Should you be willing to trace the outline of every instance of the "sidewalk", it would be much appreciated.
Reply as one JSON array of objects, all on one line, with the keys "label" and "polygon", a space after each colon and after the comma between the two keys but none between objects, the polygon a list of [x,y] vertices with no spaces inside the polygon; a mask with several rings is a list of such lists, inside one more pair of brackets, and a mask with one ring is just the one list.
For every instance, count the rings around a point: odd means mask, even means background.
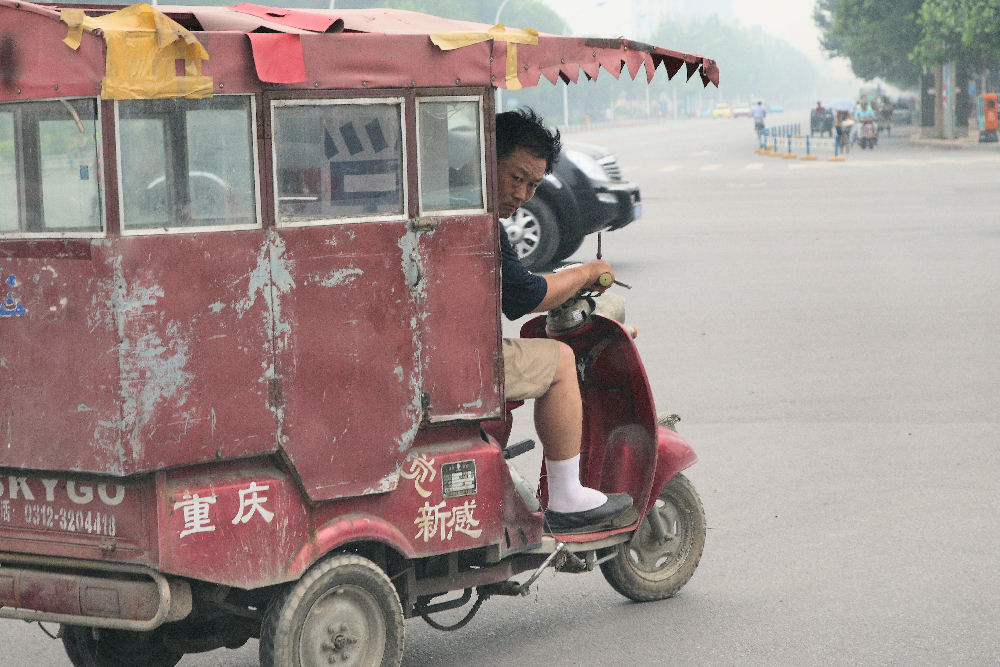
[{"label": "sidewalk", "polygon": [[979,131],[974,127],[970,127],[967,136],[962,136],[955,139],[946,139],[921,137],[920,128],[911,131],[906,140],[907,145],[930,148],[947,149],[1000,149],[1000,143],[979,143]]}]

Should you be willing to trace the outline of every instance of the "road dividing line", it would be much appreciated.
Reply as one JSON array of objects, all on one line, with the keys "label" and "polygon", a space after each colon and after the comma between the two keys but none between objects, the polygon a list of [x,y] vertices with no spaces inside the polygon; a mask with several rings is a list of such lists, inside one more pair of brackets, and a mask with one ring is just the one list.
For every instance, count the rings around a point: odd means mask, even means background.
[{"label": "road dividing line", "polygon": [[667,172],[671,172],[676,171],[681,169],[681,165],[666,165],[657,169],[657,171],[662,173]]},{"label": "road dividing line", "polygon": [[722,164],[710,164],[704,166],[699,169],[702,171],[714,171],[718,170],[722,168]]},{"label": "road dividing line", "polygon": [[759,169],[763,168],[764,164],[764,163],[760,162],[756,162],[754,163],[749,163],[745,165],[745,169]]}]

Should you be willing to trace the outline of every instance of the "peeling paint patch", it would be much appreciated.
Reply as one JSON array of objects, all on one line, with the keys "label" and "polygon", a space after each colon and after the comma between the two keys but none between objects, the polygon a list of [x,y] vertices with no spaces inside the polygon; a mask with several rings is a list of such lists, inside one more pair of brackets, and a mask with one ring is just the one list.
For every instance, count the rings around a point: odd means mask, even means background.
[{"label": "peeling paint patch", "polygon": [[394,491],[398,486],[399,476],[399,472],[397,471],[387,475],[380,480],[375,486],[364,489],[361,493],[361,495],[368,495],[384,493]]},{"label": "peeling paint patch", "polygon": [[219,301],[217,301],[209,305],[209,308],[212,312],[217,314],[223,310],[227,305]]},{"label": "peeling paint patch", "polygon": [[339,270],[319,280],[320,284],[325,287],[332,287],[349,284],[353,282],[357,276],[363,276],[363,269],[353,268],[355,269],[345,269]]},{"label": "peeling paint patch", "polygon": [[81,403],[77,406],[76,411],[79,412],[89,412],[93,411],[93,409],[86,405]]}]

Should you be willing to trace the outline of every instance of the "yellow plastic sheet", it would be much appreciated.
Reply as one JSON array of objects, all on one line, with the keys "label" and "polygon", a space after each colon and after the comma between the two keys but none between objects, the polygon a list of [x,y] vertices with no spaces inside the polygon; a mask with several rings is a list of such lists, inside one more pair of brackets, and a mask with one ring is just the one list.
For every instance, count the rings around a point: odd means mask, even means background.
[{"label": "yellow plastic sheet", "polygon": [[490,40],[507,42],[507,51],[505,73],[505,83],[507,89],[516,90],[523,87],[517,77],[518,67],[516,45],[521,44],[538,45],[538,32],[533,29],[507,29],[502,23],[494,26],[485,32],[477,31],[459,31],[434,34],[430,36],[432,43],[444,50],[451,50]]},{"label": "yellow plastic sheet", "polygon": [[[189,31],[148,4],[137,4],[101,17],[88,17],[83,10],[66,9],[61,11],[60,19],[69,27],[67,37],[62,41],[75,50],[79,48],[84,30],[92,32],[99,30],[107,45],[105,77],[102,82],[102,97],[108,99],[199,98],[212,96],[212,78],[202,75],[202,61],[209,58],[207,52]],[[178,76],[176,64],[179,59],[184,61],[184,74]]]}]

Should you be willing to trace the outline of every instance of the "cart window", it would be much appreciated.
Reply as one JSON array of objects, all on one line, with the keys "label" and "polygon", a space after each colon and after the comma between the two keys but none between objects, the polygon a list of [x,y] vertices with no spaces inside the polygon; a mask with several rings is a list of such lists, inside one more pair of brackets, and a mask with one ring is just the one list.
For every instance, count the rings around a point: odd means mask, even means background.
[{"label": "cart window", "polygon": [[244,96],[217,96],[200,100],[131,100],[118,103],[123,231],[234,227],[253,227],[256,223],[256,198],[254,158],[254,125],[251,98]]},{"label": "cart window", "polygon": [[478,100],[435,100],[419,101],[419,169],[421,210],[425,212],[448,210],[484,210],[483,151],[480,105]]},{"label": "cart window", "polygon": [[39,102],[0,103],[0,233],[36,236],[61,236],[82,233],[88,235],[101,231],[102,211],[98,170],[98,153],[99,139],[96,102],[93,98]]},{"label": "cart window", "polygon": [[273,125],[276,199],[278,224],[306,224],[332,220],[349,221],[353,218],[398,218],[404,215],[404,187],[405,183],[401,99],[370,101],[275,101],[273,111]]}]

